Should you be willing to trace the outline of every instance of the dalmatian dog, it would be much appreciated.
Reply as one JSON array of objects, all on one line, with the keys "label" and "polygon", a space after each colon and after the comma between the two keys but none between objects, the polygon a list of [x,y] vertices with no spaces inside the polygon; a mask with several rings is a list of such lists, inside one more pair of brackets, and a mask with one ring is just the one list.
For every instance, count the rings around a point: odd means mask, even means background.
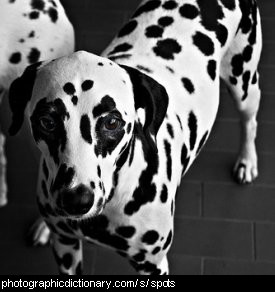
[{"label": "dalmatian dog", "polygon": [[[10,85],[17,77],[21,75],[26,67],[41,60],[51,59],[63,56],[74,52],[74,32],[72,26],[67,17],[63,8],[58,0],[0,0],[0,37],[1,41],[0,50],[0,102],[9,89]],[[7,202],[6,165],[6,159],[4,151],[4,145],[5,139],[4,135],[0,132],[0,205],[4,206]]]},{"label": "dalmatian dog", "polygon": [[176,192],[182,178],[200,152],[210,134],[218,110],[220,77],[225,81],[236,103],[241,116],[243,138],[235,169],[235,175],[238,181],[245,184],[253,181],[258,174],[255,144],[257,125],[256,119],[260,98],[258,67],[262,45],[262,38],[259,11],[255,0],[151,0],[143,2],[132,17],[101,56],[82,51],[54,61],[32,65],[11,86],[10,103],[14,118],[9,132],[13,135],[20,130],[25,110],[34,139],[44,158],[41,166],[38,202],[40,210],[53,235],[53,250],[61,274],[82,274],[82,240],[109,247],[127,259],[140,274],[150,275],[169,274],[167,254],[172,242]]}]

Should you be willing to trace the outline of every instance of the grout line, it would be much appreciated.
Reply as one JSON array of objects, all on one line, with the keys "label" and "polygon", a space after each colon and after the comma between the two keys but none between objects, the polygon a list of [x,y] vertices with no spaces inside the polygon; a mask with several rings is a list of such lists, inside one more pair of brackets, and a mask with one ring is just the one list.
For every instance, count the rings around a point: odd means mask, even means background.
[{"label": "grout line", "polygon": [[200,199],[200,203],[199,201],[200,205],[199,212],[199,217],[203,218],[204,216],[204,182],[201,182],[201,186]]},{"label": "grout line", "polygon": [[205,259],[203,256],[201,259],[201,276],[204,276],[205,274]]},{"label": "grout line", "polygon": [[253,257],[253,261],[257,261],[257,247],[256,232],[256,222],[252,222],[252,249]]}]

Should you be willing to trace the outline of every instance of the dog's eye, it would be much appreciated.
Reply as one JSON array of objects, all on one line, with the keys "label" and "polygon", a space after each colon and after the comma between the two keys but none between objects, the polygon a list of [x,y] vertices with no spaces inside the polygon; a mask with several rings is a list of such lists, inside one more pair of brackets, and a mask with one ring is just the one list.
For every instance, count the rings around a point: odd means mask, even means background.
[{"label": "dog's eye", "polygon": [[52,132],[54,131],[56,127],[56,123],[55,123],[54,119],[48,116],[43,116],[45,117],[40,118],[40,124],[43,129],[48,132]]},{"label": "dog's eye", "polygon": [[107,119],[104,125],[107,130],[112,131],[113,131],[119,128],[121,123],[121,121],[117,118],[112,117],[112,118]]}]

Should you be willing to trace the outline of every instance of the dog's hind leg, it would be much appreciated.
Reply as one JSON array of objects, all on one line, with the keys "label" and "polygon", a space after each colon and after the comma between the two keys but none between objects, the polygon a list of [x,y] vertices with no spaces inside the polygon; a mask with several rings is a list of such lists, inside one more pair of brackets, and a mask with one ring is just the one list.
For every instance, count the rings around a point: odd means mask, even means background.
[{"label": "dog's hind leg", "polygon": [[262,44],[262,35],[260,22],[260,18],[256,3],[251,8],[251,25],[250,29],[242,27],[242,22],[240,25],[236,36],[230,48],[222,61],[221,76],[226,83],[235,101],[240,114],[242,134],[240,150],[234,169],[234,175],[237,181],[242,184],[248,184],[253,182],[258,176],[258,160],[255,142],[257,134],[257,115],[259,107],[261,95],[259,84],[258,64],[260,59]]},{"label": "dog's hind leg", "polygon": [[83,271],[83,254],[82,241],[78,239],[69,237],[62,235],[53,233],[52,237],[53,239],[53,250],[56,261],[58,265],[60,275],[82,275]]}]

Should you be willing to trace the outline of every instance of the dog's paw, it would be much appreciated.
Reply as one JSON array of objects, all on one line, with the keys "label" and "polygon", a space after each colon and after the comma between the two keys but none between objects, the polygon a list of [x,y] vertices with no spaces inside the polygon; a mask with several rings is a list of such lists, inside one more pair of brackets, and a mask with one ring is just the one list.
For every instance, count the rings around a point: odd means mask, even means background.
[{"label": "dog's paw", "polygon": [[251,155],[250,157],[242,158],[244,157],[239,158],[234,168],[233,174],[235,179],[237,183],[242,184],[250,184],[254,182],[258,176],[258,170],[257,155]]},{"label": "dog's paw", "polygon": [[5,180],[5,179],[0,177],[0,207],[5,207],[3,206],[7,205],[8,200],[7,199],[7,186]]},{"label": "dog's paw", "polygon": [[45,246],[50,243],[51,239],[51,233],[48,227],[45,222],[42,218],[39,218],[31,227],[27,235],[27,241],[29,245],[36,246]]}]

